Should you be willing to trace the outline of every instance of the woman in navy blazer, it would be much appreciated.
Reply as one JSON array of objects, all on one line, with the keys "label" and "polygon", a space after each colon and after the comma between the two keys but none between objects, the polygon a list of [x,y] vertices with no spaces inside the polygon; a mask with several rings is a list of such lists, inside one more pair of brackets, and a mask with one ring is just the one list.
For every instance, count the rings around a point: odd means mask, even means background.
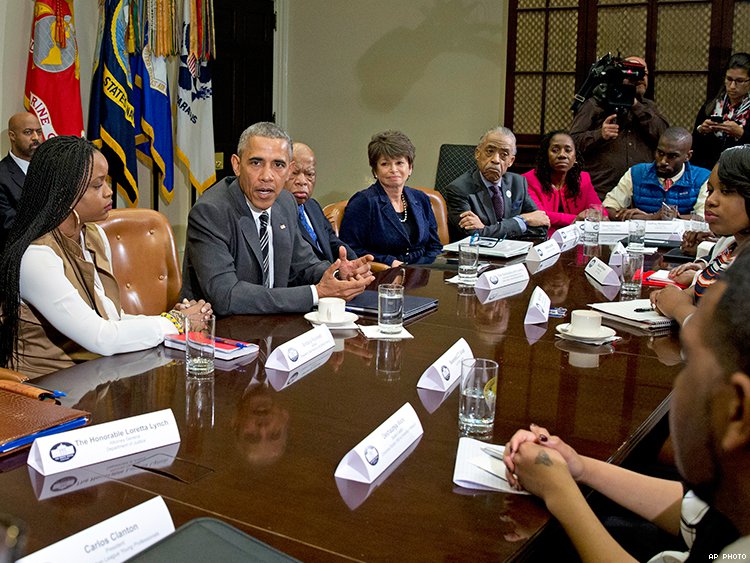
[{"label": "woman in navy blazer", "polygon": [[340,230],[340,238],[349,245],[357,255],[373,254],[375,261],[394,267],[404,264],[431,264],[443,248],[438,236],[436,220],[428,196],[423,192],[404,186],[412,171],[415,149],[408,137],[399,131],[386,131],[373,136],[368,146],[368,157],[376,182],[366,189],[355,194],[348,202]]}]

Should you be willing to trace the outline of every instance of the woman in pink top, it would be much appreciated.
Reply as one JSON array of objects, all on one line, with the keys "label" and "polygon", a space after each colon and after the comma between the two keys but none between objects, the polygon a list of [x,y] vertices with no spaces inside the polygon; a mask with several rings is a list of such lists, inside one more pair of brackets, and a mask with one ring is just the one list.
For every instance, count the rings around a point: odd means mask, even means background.
[{"label": "woman in pink top", "polygon": [[[544,210],[550,218],[551,226],[549,234],[578,220],[583,220],[585,210],[591,206],[602,206],[596,193],[589,174],[581,170],[581,165],[577,162],[574,141],[566,131],[552,131],[542,139],[537,157],[536,168],[524,174],[528,182],[529,194],[540,210]],[[602,208],[603,214],[606,218],[606,212]]]}]

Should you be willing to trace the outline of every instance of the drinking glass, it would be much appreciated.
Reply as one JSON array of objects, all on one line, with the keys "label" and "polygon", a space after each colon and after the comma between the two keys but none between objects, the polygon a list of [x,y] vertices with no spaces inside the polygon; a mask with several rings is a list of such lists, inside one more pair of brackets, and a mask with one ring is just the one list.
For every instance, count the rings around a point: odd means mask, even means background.
[{"label": "drinking glass", "polygon": [[206,316],[201,313],[196,314],[186,316],[184,325],[186,338],[186,367],[188,377],[201,378],[209,378],[213,376],[214,368],[215,342],[215,315]]},{"label": "drinking glass", "polygon": [[461,435],[466,436],[489,437],[492,433],[494,421],[498,371],[499,369],[498,363],[492,360],[479,358],[470,358],[462,361],[462,374],[460,383],[459,428]]},{"label": "drinking glass", "polygon": [[380,332],[385,333],[397,333],[402,330],[403,320],[404,288],[399,284],[381,284],[378,288],[378,324]]},{"label": "drinking glass", "polygon": [[459,243],[459,265],[458,269],[459,277],[459,284],[467,286],[475,286],[477,279],[477,274],[479,255],[477,244],[465,243]]},{"label": "drinking glass", "polygon": [[643,254],[639,253],[632,253],[628,252],[622,256],[622,277],[621,296],[627,296],[640,295],[642,282],[644,258]]}]

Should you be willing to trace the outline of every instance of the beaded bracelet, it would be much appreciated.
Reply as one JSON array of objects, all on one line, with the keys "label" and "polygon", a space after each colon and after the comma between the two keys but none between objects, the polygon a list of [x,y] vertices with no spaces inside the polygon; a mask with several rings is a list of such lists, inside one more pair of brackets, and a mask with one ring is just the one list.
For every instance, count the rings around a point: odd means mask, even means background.
[{"label": "beaded bracelet", "polygon": [[173,309],[172,311],[166,312],[161,313],[160,317],[161,316],[172,322],[178,331],[179,334],[182,334],[184,332],[183,325],[179,318],[181,314]]}]

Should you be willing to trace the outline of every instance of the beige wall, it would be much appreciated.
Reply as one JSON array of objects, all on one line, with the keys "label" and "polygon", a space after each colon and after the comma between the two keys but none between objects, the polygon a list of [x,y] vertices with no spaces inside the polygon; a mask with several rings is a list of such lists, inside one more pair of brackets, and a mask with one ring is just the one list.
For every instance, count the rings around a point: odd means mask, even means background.
[{"label": "beige wall", "polygon": [[318,182],[315,195],[322,203],[348,198],[351,194],[368,186],[372,180],[365,147],[373,133],[390,128],[400,129],[410,137],[417,149],[413,175],[409,183],[414,186],[434,186],[439,146],[444,143],[475,143],[485,130],[498,124],[502,116],[506,51],[507,2],[486,0],[381,0],[377,2],[362,0],[291,0],[289,4],[288,75],[286,124],[293,138],[310,144],[318,157]]}]

